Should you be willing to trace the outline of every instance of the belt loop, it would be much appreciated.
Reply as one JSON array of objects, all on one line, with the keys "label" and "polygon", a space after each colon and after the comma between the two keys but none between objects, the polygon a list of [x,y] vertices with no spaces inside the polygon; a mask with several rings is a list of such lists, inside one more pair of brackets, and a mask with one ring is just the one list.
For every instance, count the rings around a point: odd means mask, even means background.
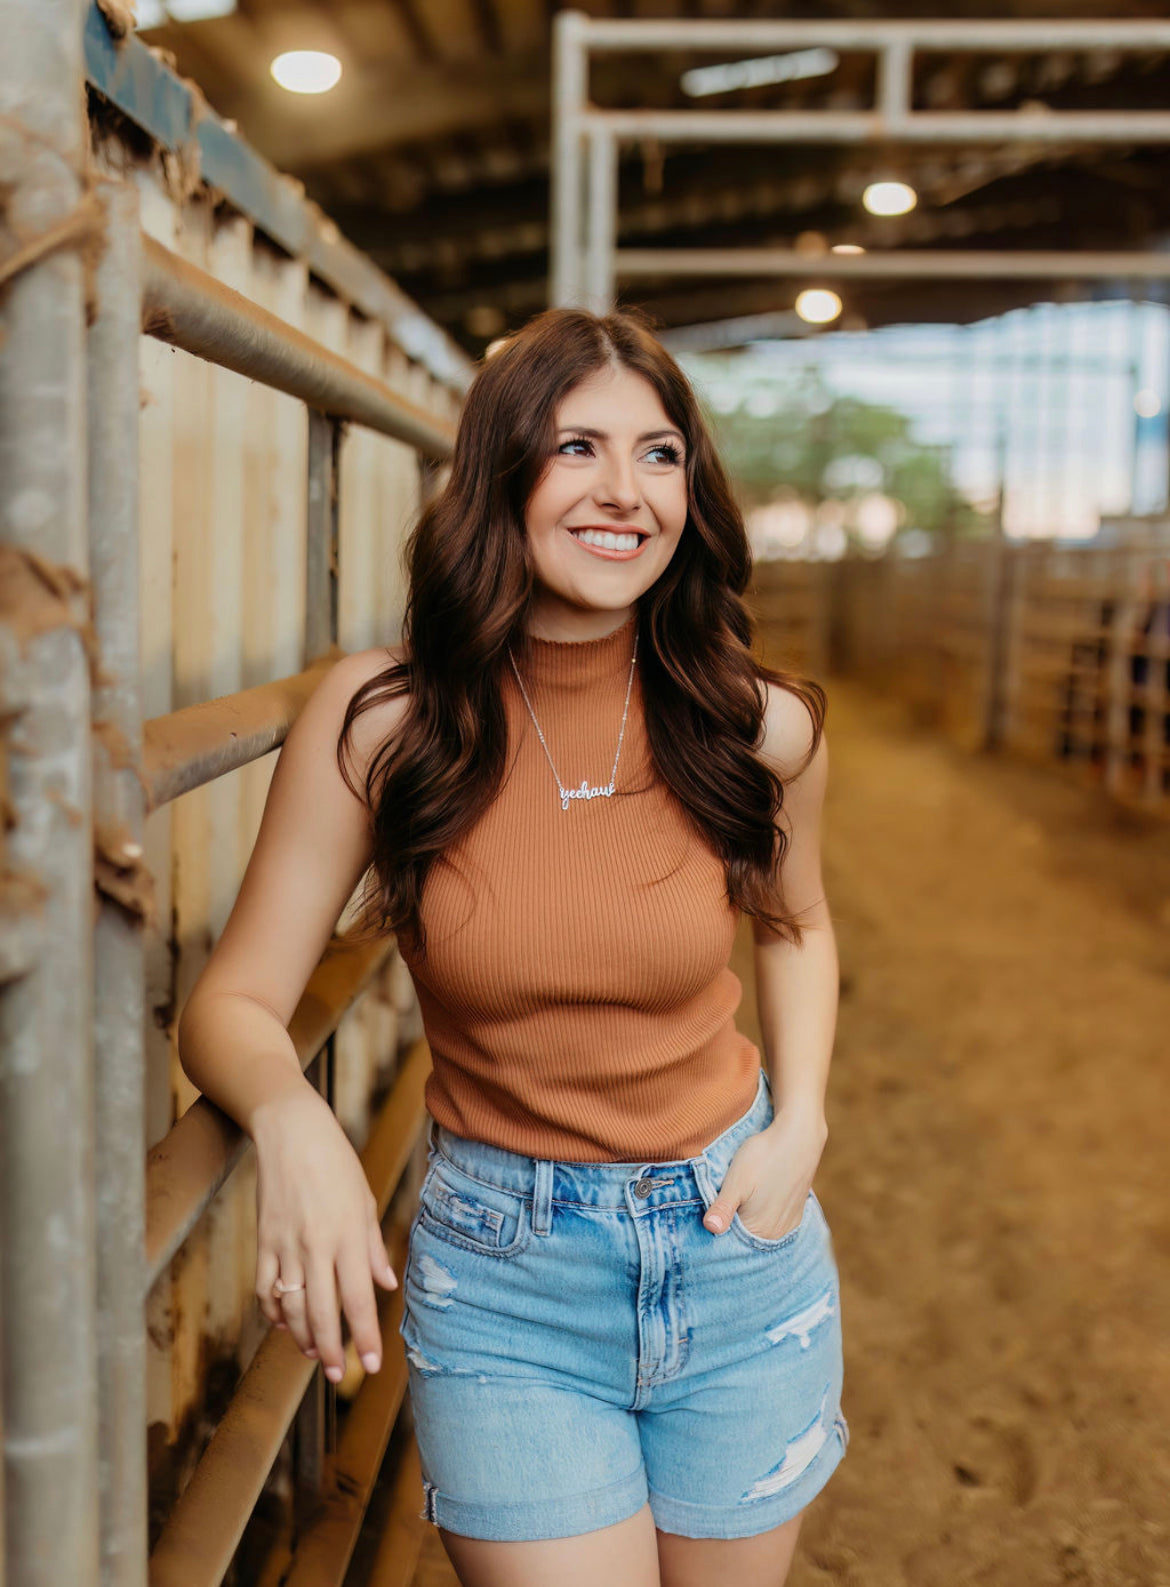
[{"label": "belt loop", "polygon": [[705,1150],[693,1163],[695,1177],[706,1207],[708,1210],[717,1197],[717,1191],[714,1186],[710,1166]]},{"label": "belt loop", "polygon": [[532,1215],[534,1234],[547,1235],[551,1229],[553,1178],[553,1164],[551,1160],[535,1159],[535,1168]]}]

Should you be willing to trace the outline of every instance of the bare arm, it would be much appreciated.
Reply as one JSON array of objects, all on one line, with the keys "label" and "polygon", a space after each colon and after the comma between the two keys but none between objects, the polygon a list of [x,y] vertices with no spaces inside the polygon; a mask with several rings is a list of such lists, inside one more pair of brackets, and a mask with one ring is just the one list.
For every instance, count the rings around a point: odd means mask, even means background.
[{"label": "bare arm", "polygon": [[[345,785],[337,768],[334,750],[347,703],[362,681],[388,664],[385,650],[348,656],[331,668],[305,705],[281,748],[259,832],[230,917],[182,1012],[178,1029],[179,1056],[184,1070],[201,1092],[251,1134],[262,1105],[308,1086],[286,1027],[347,901],[370,862],[369,812]],[[358,718],[356,741],[363,776],[377,710]]]},{"label": "bare arm", "polygon": [[817,1128],[825,1129],[825,1095],[836,1024],[839,990],[839,967],[836,941],[823,881],[821,859],[821,823],[828,771],[828,742],[823,732],[815,755],[800,775],[786,781],[806,759],[812,736],[807,710],[795,695],[771,685],[763,752],[786,782],[781,818],[790,839],[782,870],[786,904],[804,928],[804,942],[799,948],[755,921],[753,925],[755,973],[760,1022],[777,1108],[804,1112]]},{"label": "bare arm", "polygon": [[806,767],[813,726],[803,703],[789,691],[770,685],[761,756],[770,762],[786,784],[780,820],[789,836],[782,872],[786,907],[805,929],[801,948],[753,920],[755,980],[765,1060],[773,1083],[775,1119],[740,1146],[703,1221],[717,1234],[728,1227],[736,1210],[750,1231],[777,1240],[799,1225],[827,1136],[825,1093],[836,1022],[839,976],[836,943],[821,873],[820,828],[828,765],[828,745],[824,735]]},{"label": "bare arm", "polygon": [[[252,1136],[258,1155],[258,1242],[256,1292],[261,1307],[275,1326],[288,1326],[306,1354],[319,1355],[335,1381],[343,1371],[338,1292],[362,1359],[378,1364],[380,1339],[372,1281],[396,1286],[378,1224],[375,1203],[356,1154],[326,1103],[304,1077],[287,1026],[347,902],[370,862],[372,848],[369,809],[346,785],[336,764],[336,744],[347,704],[362,682],[386,668],[391,657],[381,648],[345,657],[329,670],[294,722],[279,755],[258,836],[228,922],[182,1010],[178,1028],[179,1060],[198,1089]],[[351,738],[351,775],[360,790],[373,750],[395,729],[405,705],[399,698],[360,715]],[[284,1282],[305,1282],[305,1289],[278,1301],[271,1292],[278,1273]]]}]

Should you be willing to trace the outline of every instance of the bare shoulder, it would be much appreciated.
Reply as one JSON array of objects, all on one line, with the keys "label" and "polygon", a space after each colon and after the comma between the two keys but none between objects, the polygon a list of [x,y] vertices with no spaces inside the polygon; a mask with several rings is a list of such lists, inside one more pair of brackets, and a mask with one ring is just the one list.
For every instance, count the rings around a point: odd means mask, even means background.
[{"label": "bare shoulder", "polygon": [[[338,659],[325,674],[317,690],[320,706],[329,712],[335,727],[335,743],[350,704],[356,695],[395,665],[406,659],[407,653],[403,645],[374,647],[350,653]],[[381,699],[375,694],[374,703],[354,715],[347,741],[347,764],[361,787],[375,753],[399,730],[408,705],[408,693],[403,693]]]},{"label": "bare shoulder", "polygon": [[823,777],[827,761],[827,740],[823,727],[815,755],[809,760],[813,744],[814,722],[809,710],[799,695],[781,685],[768,682],[762,737],[759,746],[759,753],[786,783],[804,773],[815,772]]}]

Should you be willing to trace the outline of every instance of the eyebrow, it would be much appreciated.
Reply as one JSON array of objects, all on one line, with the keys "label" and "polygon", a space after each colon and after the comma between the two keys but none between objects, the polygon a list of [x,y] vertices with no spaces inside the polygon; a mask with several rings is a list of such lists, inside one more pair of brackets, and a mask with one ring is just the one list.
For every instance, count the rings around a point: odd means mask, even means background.
[{"label": "eyebrow", "polygon": [[[606,440],[610,438],[607,432],[584,426],[566,425],[558,428],[558,434],[570,431],[588,438]],[[672,428],[665,428],[642,433],[636,439],[637,444],[647,441],[667,436],[674,436],[685,445],[685,438],[680,432]]]}]

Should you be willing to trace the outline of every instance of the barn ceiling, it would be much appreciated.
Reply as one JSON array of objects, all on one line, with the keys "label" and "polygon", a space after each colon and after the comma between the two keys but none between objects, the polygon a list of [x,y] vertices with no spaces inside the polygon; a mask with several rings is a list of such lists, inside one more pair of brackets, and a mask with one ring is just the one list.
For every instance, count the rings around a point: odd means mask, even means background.
[{"label": "barn ceiling", "polygon": [[[274,164],[302,180],[309,195],[471,353],[547,304],[551,17],[561,6],[545,0],[239,0],[236,12],[220,19],[155,28],[142,38],[173,53],[178,70]],[[793,246],[803,234],[879,247],[1142,249],[1170,235],[1170,150],[1138,147],[750,147],[650,146],[625,149],[620,176],[622,246]],[[1164,108],[1170,104],[1170,57],[1052,53],[918,58],[915,101],[929,109],[999,108],[1039,102],[1057,108]],[[974,318],[1051,293],[1042,283],[853,281],[845,294],[851,324]],[[788,308],[794,283],[773,280],[695,281],[673,278],[627,286],[670,327]],[[685,68],[735,57],[676,53],[598,58],[590,74],[593,102],[610,107],[693,106],[678,84]],[[704,106],[861,109],[872,104],[872,61],[846,52],[832,76],[721,95]],[[748,0],[585,0],[577,7],[598,16],[874,18],[865,0],[786,6]],[[1163,0],[1122,4],[949,2],[882,6],[881,17],[1163,18]],[[284,49],[327,49],[343,62],[343,80],[331,93],[313,98],[287,94],[269,76],[269,62]],[[865,182],[893,166],[919,191],[919,206],[906,217],[881,220],[866,216],[858,200]]]}]

